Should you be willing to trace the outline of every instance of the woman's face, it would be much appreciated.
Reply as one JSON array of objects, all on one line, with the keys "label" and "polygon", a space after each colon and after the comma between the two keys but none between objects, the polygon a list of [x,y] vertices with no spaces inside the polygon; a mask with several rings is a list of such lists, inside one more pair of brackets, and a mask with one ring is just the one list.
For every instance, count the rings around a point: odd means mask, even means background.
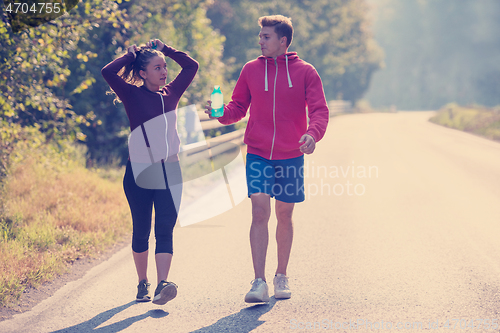
[{"label": "woman's face", "polygon": [[141,70],[140,73],[145,82],[148,86],[163,86],[166,84],[167,74],[167,66],[166,62],[164,58],[159,56],[154,56],[151,60],[147,66],[146,65],[146,70]]}]

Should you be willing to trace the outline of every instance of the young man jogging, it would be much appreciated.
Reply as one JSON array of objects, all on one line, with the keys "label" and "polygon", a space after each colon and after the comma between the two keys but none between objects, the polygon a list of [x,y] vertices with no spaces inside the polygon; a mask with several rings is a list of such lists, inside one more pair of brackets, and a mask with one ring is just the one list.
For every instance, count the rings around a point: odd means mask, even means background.
[{"label": "young man jogging", "polygon": [[[265,263],[269,238],[268,233],[268,225],[271,209],[271,196],[276,199],[275,209],[277,220],[276,236],[278,255],[278,265],[274,279],[274,298],[291,298],[291,292],[288,285],[287,269],[293,238],[292,216],[295,203],[304,201],[304,154],[311,154],[315,149],[315,145],[324,135],[329,117],[329,112],[324,95],[321,79],[313,66],[300,59],[295,52],[286,52],[292,41],[293,29],[290,19],[280,15],[260,17],[259,22],[261,29],[258,40],[263,55],[247,63],[243,68],[232,95],[232,101],[224,107],[224,115],[217,119],[223,124],[232,124],[243,118],[250,106],[250,114],[245,134],[244,141],[247,145],[246,169],[248,193],[252,203],[252,224],[250,230],[250,240],[255,278],[252,282],[252,287],[245,297],[245,301],[249,303],[269,301],[269,297],[265,274]],[[209,100],[205,112],[210,115],[211,104]]]}]

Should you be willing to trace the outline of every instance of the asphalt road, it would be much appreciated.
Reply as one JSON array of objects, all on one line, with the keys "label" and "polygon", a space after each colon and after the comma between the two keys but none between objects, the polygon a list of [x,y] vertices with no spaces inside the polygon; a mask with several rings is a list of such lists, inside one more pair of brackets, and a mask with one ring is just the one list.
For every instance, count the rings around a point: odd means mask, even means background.
[{"label": "asphalt road", "polygon": [[[248,198],[230,211],[206,221],[185,227],[176,227],[174,238],[174,261],[169,279],[179,286],[178,297],[162,307],[147,303],[136,304],[134,300],[137,282],[130,247],[120,250],[110,260],[91,269],[82,279],[69,283],[32,310],[0,323],[0,332],[291,332],[298,331],[375,332],[380,331],[497,332],[500,319],[500,144],[468,134],[438,126],[428,122],[429,112],[400,112],[389,114],[358,114],[332,118],[326,135],[314,154],[306,158],[306,202],[296,206],[294,218],[295,236],[289,271],[292,298],[253,306],[245,303],[243,299],[253,277],[248,236],[251,208]],[[273,230],[277,222],[272,217],[267,270],[268,280],[272,280],[276,263],[276,249]],[[156,280],[154,264],[151,260],[150,279]]]}]

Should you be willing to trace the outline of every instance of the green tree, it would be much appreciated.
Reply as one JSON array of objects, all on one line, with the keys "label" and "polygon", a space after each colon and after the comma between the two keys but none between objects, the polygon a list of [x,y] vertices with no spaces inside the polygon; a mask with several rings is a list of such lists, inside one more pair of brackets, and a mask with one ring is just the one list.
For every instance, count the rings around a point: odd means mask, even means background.
[{"label": "green tree", "polygon": [[94,118],[92,114],[78,114],[70,103],[67,88],[71,73],[69,68],[80,41],[85,39],[88,35],[88,31],[95,25],[95,16],[99,17],[102,22],[118,22],[116,3],[108,0],[92,0],[71,10],[70,14],[66,14],[48,23],[14,33],[2,7],[2,20],[0,24],[0,41],[2,41],[0,71],[0,84],[3,94],[0,98],[0,115],[3,123],[15,123],[24,126],[38,126],[48,139],[71,138],[83,139],[84,135],[80,131],[81,126],[90,125]]},{"label": "green tree", "polygon": [[[79,40],[78,45],[73,54],[72,60],[69,64],[72,80],[66,87],[65,92],[78,115],[88,115],[86,125],[82,130],[88,153],[87,160],[89,165],[93,164],[124,163],[128,157],[127,139],[129,125],[127,117],[123,109],[113,104],[114,97],[106,94],[109,90],[109,86],[102,77],[100,70],[117,55],[117,51],[124,50],[132,35],[141,30],[140,21],[131,20],[127,10],[131,2],[114,3],[114,10],[111,16],[117,19],[111,20],[103,20],[104,14],[98,12],[93,21],[86,37]],[[91,6],[86,5],[81,9],[88,13],[95,12]]]}]

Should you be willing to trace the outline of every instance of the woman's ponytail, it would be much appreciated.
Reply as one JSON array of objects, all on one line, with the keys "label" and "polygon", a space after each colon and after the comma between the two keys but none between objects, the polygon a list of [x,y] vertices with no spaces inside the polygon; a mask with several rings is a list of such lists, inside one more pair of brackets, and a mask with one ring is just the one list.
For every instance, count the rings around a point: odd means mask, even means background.
[{"label": "woman's ponytail", "polygon": [[[153,57],[157,56],[164,57],[163,53],[157,50],[154,50],[144,45],[139,47],[135,54],[135,60],[125,66],[118,72],[118,76],[119,76],[126,82],[133,85],[140,86],[144,84],[144,79],[140,75],[140,71],[143,70],[145,71],[147,66]],[[113,102],[121,102],[117,94]],[[112,89],[107,93],[114,93]]]}]

